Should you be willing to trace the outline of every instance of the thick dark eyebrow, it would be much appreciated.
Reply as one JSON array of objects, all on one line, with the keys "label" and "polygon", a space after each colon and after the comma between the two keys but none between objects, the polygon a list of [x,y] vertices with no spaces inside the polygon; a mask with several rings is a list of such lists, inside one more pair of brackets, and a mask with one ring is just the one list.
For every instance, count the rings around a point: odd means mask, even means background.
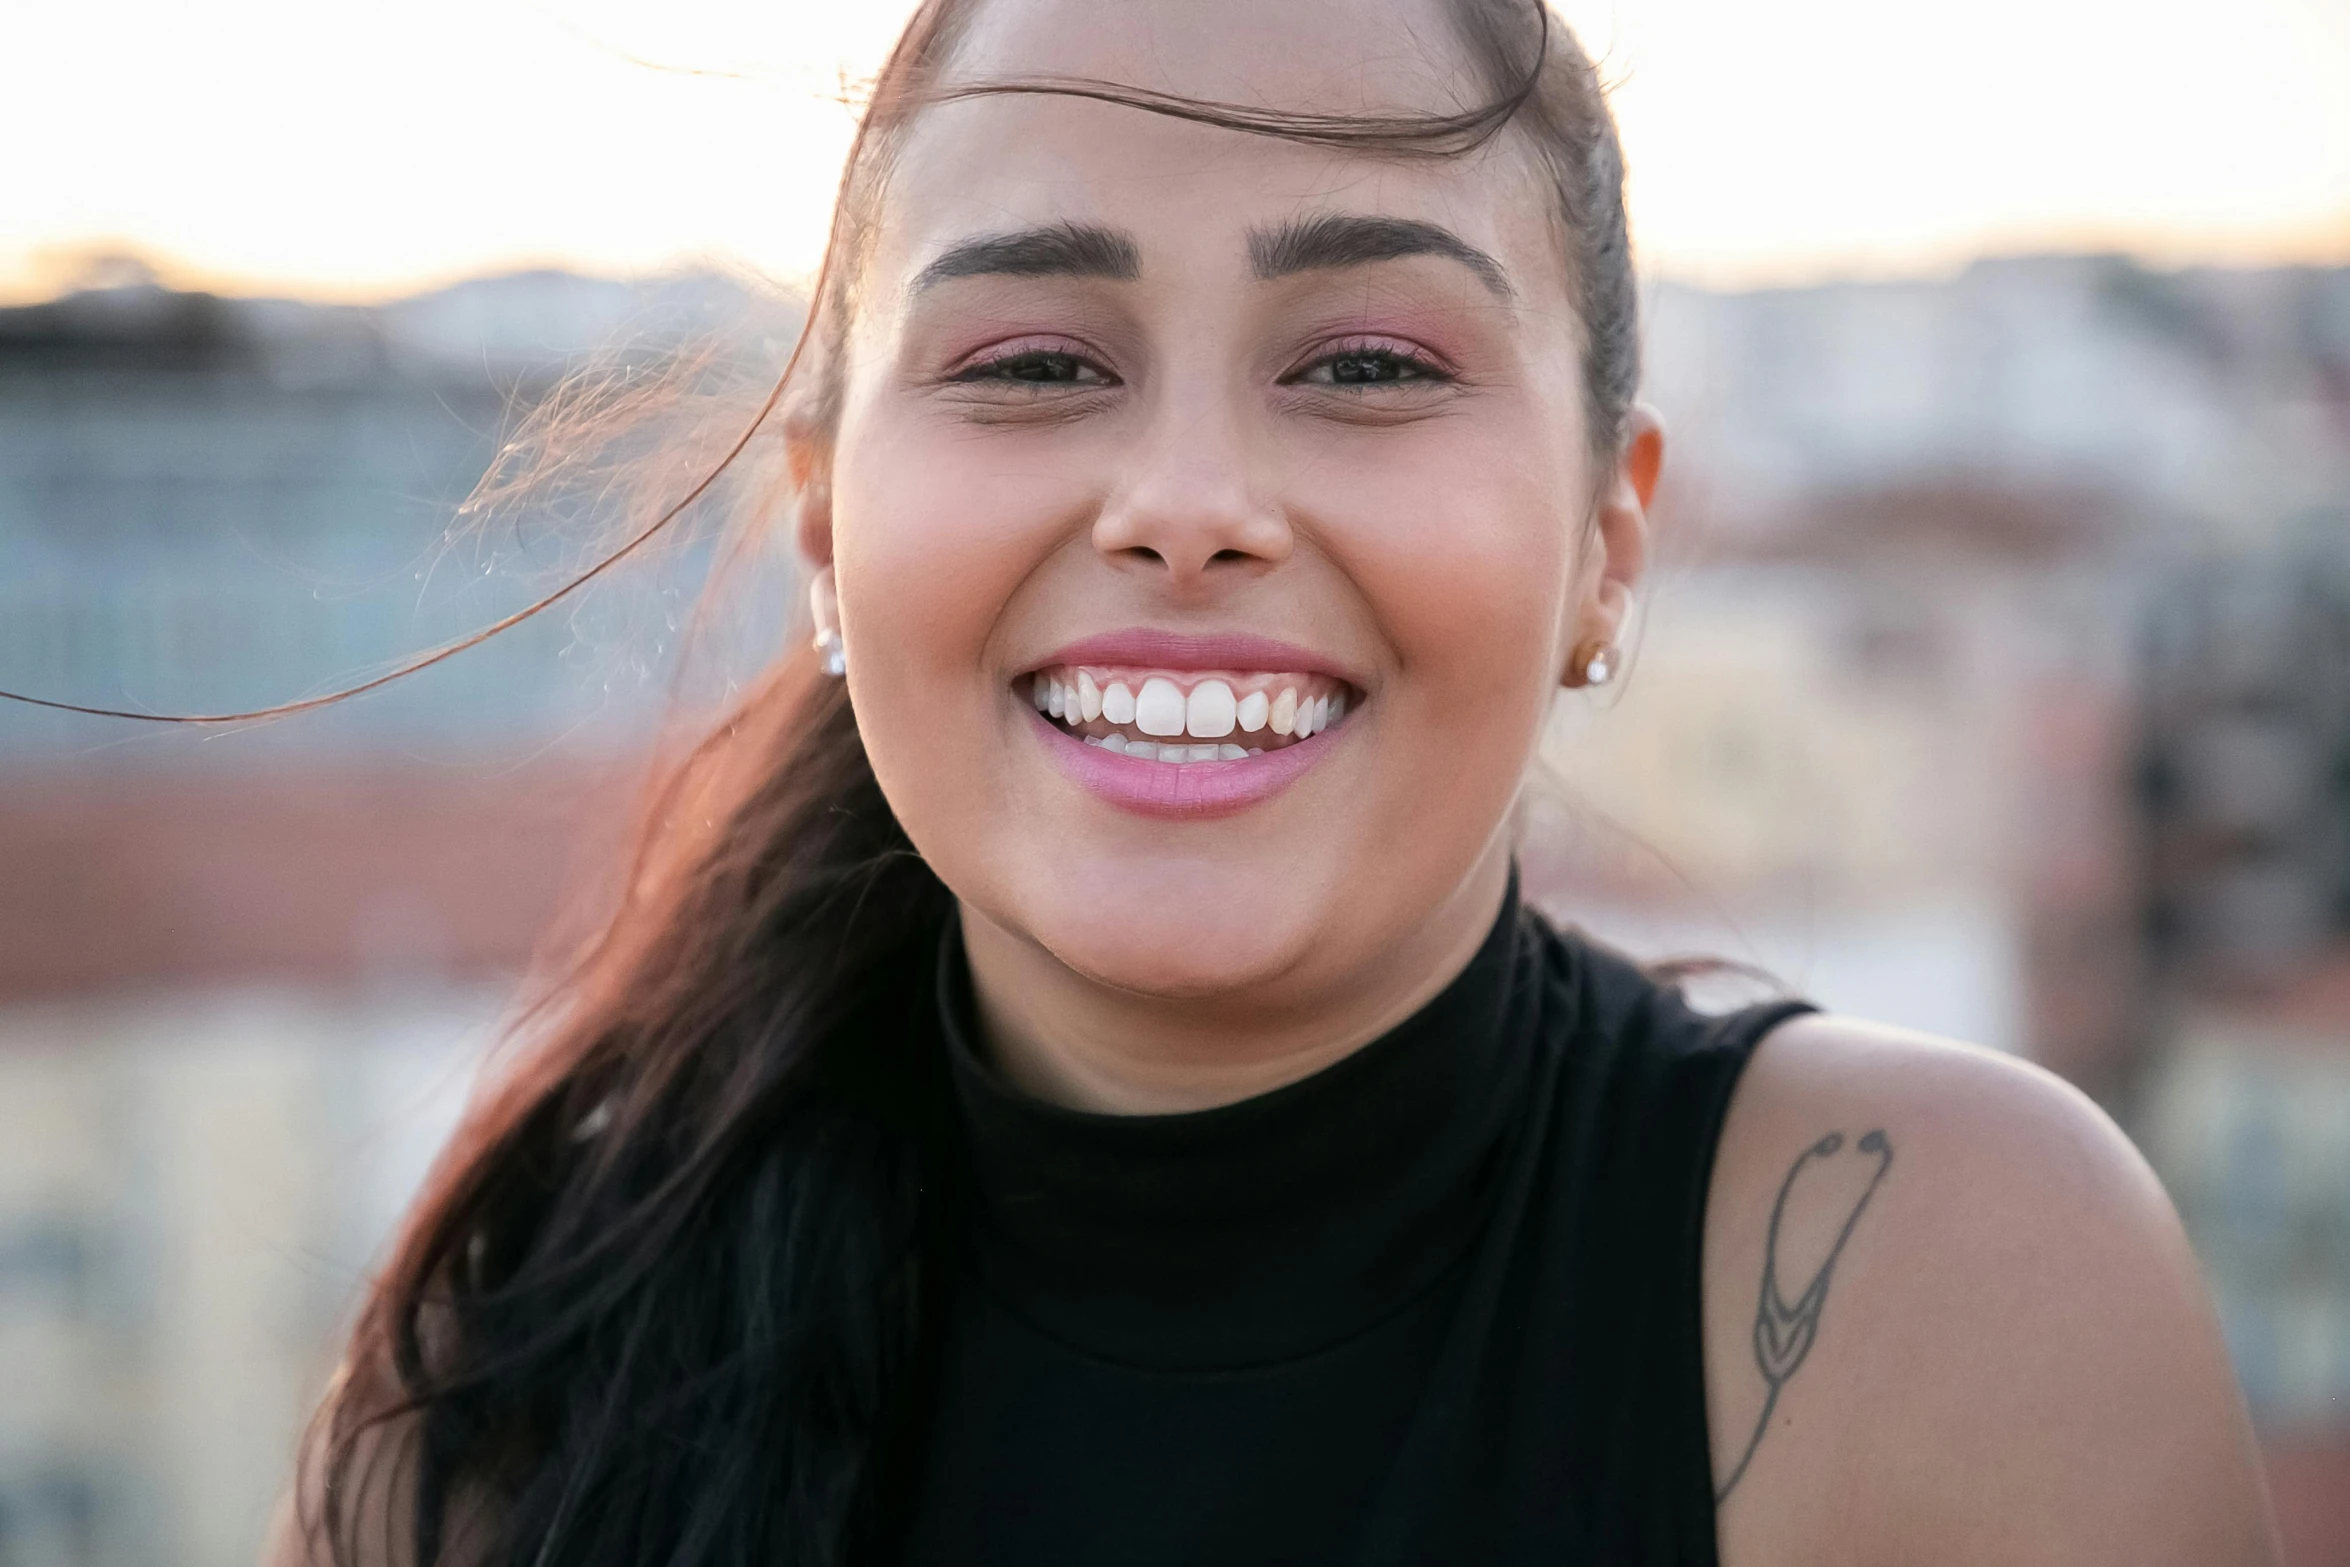
[{"label": "thick dark eyebrow", "polygon": [[1141,276],[1141,256],[1136,242],[1125,233],[1099,226],[1061,223],[1005,233],[977,236],[955,244],[924,267],[910,285],[911,294],[952,279],[989,275],[1023,277],[1089,277],[1131,282]]},{"label": "thick dark eyebrow", "polygon": [[1418,255],[1442,256],[1465,264],[1496,295],[1507,300],[1516,296],[1504,269],[1494,258],[1438,224],[1414,219],[1343,214],[1326,214],[1290,222],[1270,230],[1251,230],[1248,242],[1253,269],[1259,278],[1269,280],[1307,271],[1357,266]]}]

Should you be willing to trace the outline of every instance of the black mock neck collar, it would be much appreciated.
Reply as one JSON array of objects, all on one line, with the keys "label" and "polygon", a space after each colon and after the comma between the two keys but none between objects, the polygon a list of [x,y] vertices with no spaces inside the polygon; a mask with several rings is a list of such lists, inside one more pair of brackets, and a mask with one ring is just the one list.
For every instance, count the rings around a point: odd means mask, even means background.
[{"label": "black mock neck collar", "polygon": [[1267,1094],[1197,1113],[1133,1116],[1084,1113],[1050,1105],[1009,1086],[983,1059],[959,926],[951,921],[941,951],[941,1019],[970,1167],[969,1260],[1007,1305],[1064,1343],[1112,1362],[1168,1370],[1234,1369],[1291,1359],[1337,1344],[1386,1318],[1436,1282],[1472,1241],[1487,1205],[1496,1155],[1534,1051],[1536,944],[1522,922],[1514,874],[1498,918],[1476,955],[1444,990],[1400,1026],[1316,1074]]}]

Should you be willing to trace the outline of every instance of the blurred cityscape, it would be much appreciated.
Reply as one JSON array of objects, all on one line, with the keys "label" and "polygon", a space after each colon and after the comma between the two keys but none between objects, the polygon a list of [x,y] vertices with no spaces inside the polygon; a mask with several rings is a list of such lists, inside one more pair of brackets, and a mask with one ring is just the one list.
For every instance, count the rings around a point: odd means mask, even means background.
[{"label": "blurred cityscape", "polygon": [[[1525,855],[1530,888],[1559,914],[1645,956],[1703,952],[1745,961],[1828,1005],[2029,1055],[2094,1093],[2142,1144],[2187,1216],[2262,1432],[2295,1567],[2350,1562],[2350,270],[2154,272],[2113,257],[1987,259],[1952,279],[1720,294],[1661,284],[1652,294],[1650,395],[1671,421],[1674,452],[1629,680],[1604,699],[1562,703]],[[660,565],[381,695],[288,722],[200,735],[22,709],[0,717],[0,1567],[226,1567],[251,1561],[355,1289],[447,1127],[533,944],[622,812],[693,573]],[[706,324],[789,316],[718,277],[631,285],[547,273],[483,280],[374,310],[171,293],[128,270],[51,303],[0,312],[0,685],[107,707],[215,711],[296,697],[503,614],[579,556],[569,529],[448,532],[512,423],[581,353],[627,338],[650,360]]]}]

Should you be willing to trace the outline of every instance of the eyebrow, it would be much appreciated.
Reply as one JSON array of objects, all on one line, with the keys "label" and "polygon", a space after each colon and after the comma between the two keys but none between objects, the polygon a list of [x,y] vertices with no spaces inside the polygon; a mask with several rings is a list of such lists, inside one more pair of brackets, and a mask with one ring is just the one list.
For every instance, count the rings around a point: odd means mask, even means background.
[{"label": "eyebrow", "polygon": [[1344,214],[1325,214],[1290,222],[1269,230],[1251,230],[1248,243],[1252,265],[1258,278],[1269,280],[1309,271],[1357,266],[1423,254],[1448,258],[1466,266],[1497,296],[1510,300],[1516,293],[1500,263],[1450,230],[1431,222],[1405,218]]},{"label": "eyebrow", "polygon": [[981,276],[1047,277],[1089,277],[1131,282],[1141,276],[1141,255],[1135,240],[1122,232],[1094,225],[1062,223],[971,238],[955,244],[923,268],[908,290],[915,294],[948,280]]}]

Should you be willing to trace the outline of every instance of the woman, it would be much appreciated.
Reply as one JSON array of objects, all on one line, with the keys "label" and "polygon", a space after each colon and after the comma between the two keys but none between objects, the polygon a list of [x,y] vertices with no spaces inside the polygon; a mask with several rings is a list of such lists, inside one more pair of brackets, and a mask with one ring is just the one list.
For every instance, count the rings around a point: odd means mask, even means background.
[{"label": "woman", "polygon": [[1513,807],[1555,690],[1605,682],[1640,573],[1663,436],[1635,393],[1638,339],[1616,141],[1588,60],[1529,0],[929,0],[889,61],[851,161],[810,329],[781,411],[819,635],[711,739],[669,795],[626,907],[564,993],[555,1027],[473,1112],[379,1282],[319,1426],[283,1559],[347,1563],[2264,1563],[2273,1557],[2243,1414],[2181,1233],[2148,1171],[2091,1105],[2028,1065],[1783,1004],[1710,1020],[1628,964],[1521,909],[1512,870]]}]

